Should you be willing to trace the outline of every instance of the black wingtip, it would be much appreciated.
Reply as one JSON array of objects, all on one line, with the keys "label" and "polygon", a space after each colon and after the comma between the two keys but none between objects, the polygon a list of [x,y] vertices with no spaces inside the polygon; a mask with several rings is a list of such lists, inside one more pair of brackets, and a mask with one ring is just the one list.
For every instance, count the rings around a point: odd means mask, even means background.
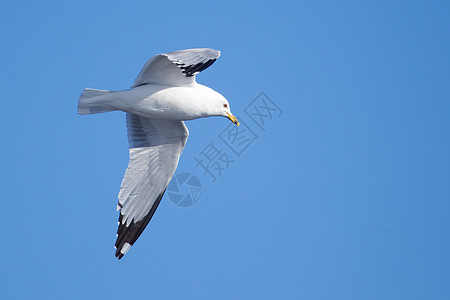
[{"label": "black wingtip", "polygon": [[115,258],[116,256],[119,260],[125,255],[120,252],[121,249],[117,248],[115,254]]},{"label": "black wingtip", "polygon": [[213,64],[217,59],[209,59],[209,60],[205,62],[201,62],[194,65],[190,65],[186,66],[182,65],[178,66],[182,69],[182,71],[186,76],[187,77],[191,77],[200,72],[204,70]]},{"label": "black wingtip", "polygon": [[[131,221],[131,223],[127,225],[122,223],[124,216],[120,212],[119,219],[119,224],[117,232],[117,239],[115,245],[116,249],[115,256],[120,260],[135,242],[148,224],[150,220],[153,216],[163,196],[166,189],[165,188],[157,198],[147,215],[141,220],[137,222]],[[122,250],[124,250],[125,253],[122,253]],[[125,251],[124,249],[125,245]]]}]

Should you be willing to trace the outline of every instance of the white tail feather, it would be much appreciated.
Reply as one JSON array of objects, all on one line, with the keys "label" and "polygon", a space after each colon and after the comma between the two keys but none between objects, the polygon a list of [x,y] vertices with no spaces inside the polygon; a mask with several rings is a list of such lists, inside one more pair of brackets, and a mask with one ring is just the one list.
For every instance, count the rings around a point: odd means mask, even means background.
[{"label": "white tail feather", "polygon": [[107,105],[108,101],[107,102],[104,96],[115,92],[105,90],[101,90],[86,88],[88,89],[84,89],[79,99],[78,106],[78,112],[80,115],[84,115],[102,113],[112,111],[116,110],[115,109]]}]

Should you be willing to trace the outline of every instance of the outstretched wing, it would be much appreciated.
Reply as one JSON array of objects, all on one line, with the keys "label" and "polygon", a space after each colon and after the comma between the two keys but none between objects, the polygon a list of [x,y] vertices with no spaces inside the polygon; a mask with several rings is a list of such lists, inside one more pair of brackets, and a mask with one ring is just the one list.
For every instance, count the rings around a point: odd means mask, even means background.
[{"label": "outstretched wing", "polygon": [[121,259],[138,238],[148,224],[160,202],[167,187],[176,169],[181,154],[186,142],[189,133],[183,121],[159,120],[151,119],[127,113],[127,123],[130,160],[122,182],[118,198],[119,202],[117,208],[120,212],[117,235],[115,256]]},{"label": "outstretched wing", "polygon": [[202,48],[197,49],[189,49],[160,54],[154,56],[145,64],[135,81],[132,87],[136,87],[142,85],[152,83],[171,86],[178,86],[189,85],[195,82],[195,75],[204,70],[214,63],[220,55],[220,51],[212,49]]}]

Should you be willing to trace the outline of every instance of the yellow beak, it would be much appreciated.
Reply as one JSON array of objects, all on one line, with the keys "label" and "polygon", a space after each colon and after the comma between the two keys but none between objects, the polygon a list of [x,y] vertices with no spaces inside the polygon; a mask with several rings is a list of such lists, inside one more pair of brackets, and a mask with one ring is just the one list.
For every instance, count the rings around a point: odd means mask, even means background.
[{"label": "yellow beak", "polygon": [[236,117],[228,113],[227,112],[228,117],[232,122],[238,126],[240,125],[240,124]]}]

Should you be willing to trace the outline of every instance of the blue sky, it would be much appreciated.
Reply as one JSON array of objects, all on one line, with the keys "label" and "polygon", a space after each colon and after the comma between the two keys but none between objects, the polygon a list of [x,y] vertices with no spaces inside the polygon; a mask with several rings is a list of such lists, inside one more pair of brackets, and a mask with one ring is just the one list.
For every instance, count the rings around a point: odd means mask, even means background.
[{"label": "blue sky", "polygon": [[[120,299],[129,298],[160,299],[449,299],[450,295],[450,52],[450,5],[445,1],[356,1],[228,2],[70,1],[4,1],[0,6],[2,112],[1,135],[3,226],[0,285],[4,299]],[[223,51],[220,59],[196,79],[220,92],[229,100],[232,110],[259,136],[237,157],[219,136],[230,123],[223,117],[189,121],[190,136],[177,170],[195,175],[202,182],[202,197],[190,208],[178,208],[165,196],[149,225],[130,252],[120,261],[114,258],[114,243],[118,216],[115,209],[120,183],[129,158],[124,113],[117,112],[92,116],[77,116],[77,99],[84,87],[114,90],[128,89],[143,65],[153,54],[194,47],[211,47]],[[194,160],[211,141],[235,161],[213,182],[205,176]],[[263,91],[282,111],[281,116],[268,120],[264,132],[249,118],[244,109]]]}]

